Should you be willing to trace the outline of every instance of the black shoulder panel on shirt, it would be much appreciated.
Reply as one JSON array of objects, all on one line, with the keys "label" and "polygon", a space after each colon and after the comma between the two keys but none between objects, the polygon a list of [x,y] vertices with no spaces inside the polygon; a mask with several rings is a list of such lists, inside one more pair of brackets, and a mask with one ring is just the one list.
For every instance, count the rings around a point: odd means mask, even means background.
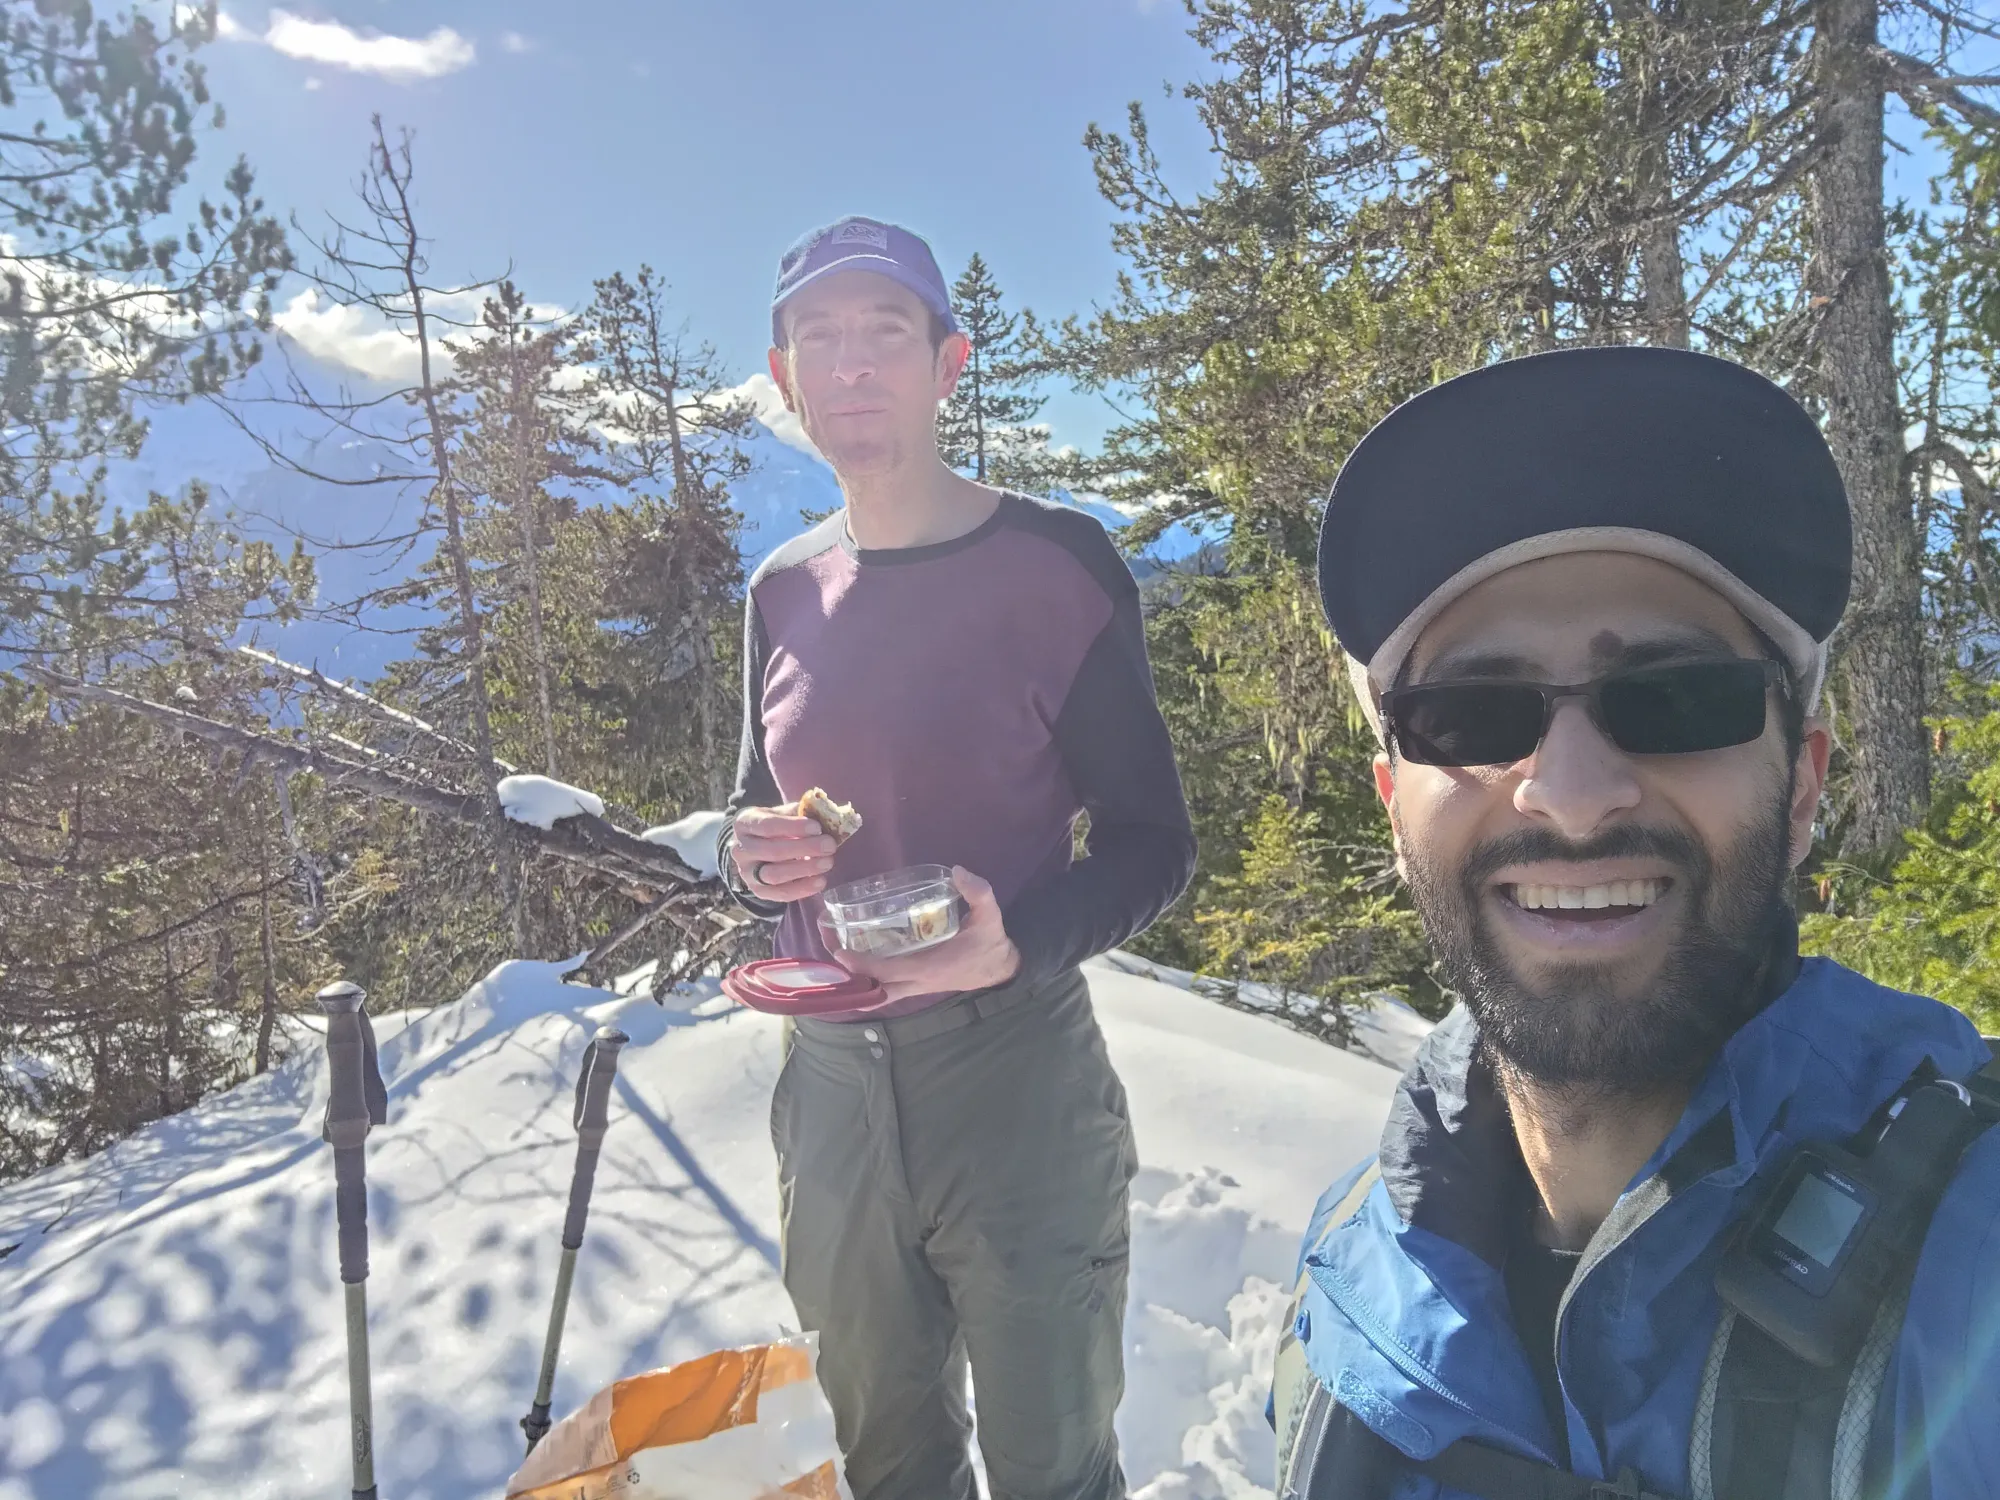
[{"label": "black shoulder panel on shirt", "polygon": [[796,566],[839,546],[844,524],[844,512],[837,510],[805,532],[781,544],[758,565],[747,584],[752,591],[768,576]]},{"label": "black shoulder panel on shirt", "polygon": [[1091,574],[1113,600],[1137,593],[1137,583],[1106,528],[1093,516],[1075,506],[1008,491],[1002,504],[1009,505],[1012,523],[1043,536],[1068,550]]}]

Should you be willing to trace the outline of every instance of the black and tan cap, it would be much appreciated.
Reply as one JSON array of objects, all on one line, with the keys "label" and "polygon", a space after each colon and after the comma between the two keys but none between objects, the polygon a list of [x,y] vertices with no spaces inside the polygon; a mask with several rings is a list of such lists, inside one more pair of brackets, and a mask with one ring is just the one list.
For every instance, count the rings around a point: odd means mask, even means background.
[{"label": "black and tan cap", "polygon": [[1322,600],[1371,718],[1425,626],[1456,598],[1488,577],[1528,561],[1565,553],[1614,552],[1654,557],[1684,570],[1723,594],[1781,649],[1807,705],[1815,704],[1825,675],[1826,647],[1848,601],[1852,543],[1848,500],[1829,448],[1810,416],[1781,387],[1735,363],[1672,348],[1576,348],[1501,362],[1433,387],[1397,407],[1356,446],[1336,480],[1319,533],[1318,570]]}]

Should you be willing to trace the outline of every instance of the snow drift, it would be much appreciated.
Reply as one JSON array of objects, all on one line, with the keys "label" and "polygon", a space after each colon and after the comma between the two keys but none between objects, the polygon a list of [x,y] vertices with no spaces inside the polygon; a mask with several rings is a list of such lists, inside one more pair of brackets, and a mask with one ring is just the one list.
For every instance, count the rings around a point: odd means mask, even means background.
[{"label": "snow drift", "polygon": [[[777,1277],[777,1203],[767,1113],[780,1053],[777,1021],[735,1009],[710,989],[654,1002],[562,983],[556,965],[507,963],[452,1005],[377,1031],[391,1117],[368,1141],[378,1483],[393,1500],[469,1500],[497,1495],[522,1454],[517,1420],[531,1399],[574,1147],[569,1108],[578,1062],[596,1026],[612,1021],[628,1031],[555,1391],[559,1414],[615,1378],[790,1330],[793,1314]],[[0,1364],[0,1500],[336,1494],[347,1488],[345,1380],[330,1153],[317,1136],[327,1083],[322,1054],[309,1050],[278,1070],[152,1127],[97,1157],[0,1190]],[[1261,1409],[1298,1236],[1318,1191],[1372,1147],[1395,1075],[1387,1068],[1102,961],[1086,971],[1114,1060],[1127,1084],[1144,1166],[1136,1187],[1127,1395],[1120,1421],[1131,1482],[1149,1500],[1240,1500],[1269,1493],[1273,1445]]]}]

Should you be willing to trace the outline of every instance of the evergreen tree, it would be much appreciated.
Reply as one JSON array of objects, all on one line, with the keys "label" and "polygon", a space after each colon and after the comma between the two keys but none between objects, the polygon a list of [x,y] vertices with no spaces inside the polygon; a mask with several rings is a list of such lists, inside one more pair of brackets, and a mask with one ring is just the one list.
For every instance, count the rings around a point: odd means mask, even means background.
[{"label": "evergreen tree", "polygon": [[686,722],[695,727],[695,758],[707,808],[721,808],[734,772],[734,724],[739,708],[732,670],[742,577],[739,547],[742,519],[729,502],[729,486],[750,472],[748,441],[755,418],[747,403],[733,394],[713,346],[695,341],[668,314],[665,285],[649,265],[630,278],[618,273],[597,283],[595,299],[584,318],[594,362],[589,388],[601,423],[612,436],[611,463],[634,500],[630,509],[602,519],[599,532],[611,550],[605,569],[605,616],[619,636],[628,721],[651,754],[663,754]]},{"label": "evergreen tree", "polygon": [[269,325],[270,293],[290,260],[281,226],[265,210],[243,161],[223,174],[218,197],[188,205],[185,192],[212,101],[193,51],[214,36],[216,8],[186,9],[169,33],[143,10],[100,20],[87,0],[10,0],[0,9],[0,208],[7,230],[0,300],[0,657],[34,655],[88,620],[116,616],[140,592],[153,567],[164,513],[156,504],[141,523],[108,503],[106,464],[136,456],[146,439],[148,406],[215,394],[259,356],[258,334]]},{"label": "evergreen tree", "polygon": [[[27,1059],[0,1068],[0,1178],[88,1153],[271,1062],[277,996],[286,1007],[320,966],[320,949],[308,916],[311,899],[288,863],[259,856],[279,837],[275,786],[253,763],[227,764],[170,729],[125,715],[107,696],[137,694],[238,723],[262,725],[279,709],[229,657],[225,644],[257,616],[287,617],[296,577],[265,544],[247,544],[209,516],[198,486],[183,503],[158,498],[135,521],[167,581],[148,620],[130,603],[115,618],[86,610],[42,634],[40,658],[56,666],[0,676],[0,1059]],[[79,698],[66,689],[72,682],[99,696]],[[269,912],[275,937],[267,943],[261,926]]]},{"label": "evergreen tree", "polygon": [[952,289],[954,312],[972,347],[955,392],[941,407],[938,428],[940,450],[947,464],[982,482],[1034,494],[1045,494],[1069,473],[1059,456],[1049,452],[1049,428],[1034,421],[1045,403],[1034,391],[1039,372],[1030,355],[1034,328],[1032,320],[1008,311],[1001,292],[982,257],[975,252]]},{"label": "evergreen tree", "polygon": [[576,518],[575,485],[598,477],[587,461],[597,444],[586,427],[584,399],[557,383],[573,368],[570,329],[561,322],[537,322],[519,288],[505,280],[483,304],[475,337],[446,342],[454,361],[453,396],[463,409],[458,475],[475,501],[471,548],[483,567],[488,610],[516,612],[521,623],[516,635],[527,659],[508,675],[523,685],[534,730],[531,737],[547,775],[561,775],[552,680],[557,666],[550,613],[561,606],[544,602],[542,575],[557,532]]},{"label": "evergreen tree", "polygon": [[[1879,173],[1883,88],[1894,90],[1973,161],[1990,138],[1979,78],[1944,76],[1978,22],[1946,5],[1930,64],[1881,46],[1884,15],[1734,0],[1709,4],[1462,1],[1391,11],[1335,0],[1195,0],[1192,31],[1214,67],[1186,92],[1216,149],[1215,177],[1192,194],[1166,181],[1136,105],[1123,134],[1093,129],[1087,138],[1128,270],[1098,315],[1060,328],[1052,354],[1084,387],[1130,392],[1138,411],[1107,443],[1113,497],[1157,502],[1135,540],[1181,515],[1227,518],[1229,567],[1251,573],[1311,560],[1315,516],[1342,455],[1395,403],[1437,380],[1501,357],[1576,342],[1651,340],[1717,350],[1765,369],[1821,412],[1857,502],[1857,599],[1832,700],[1841,742],[1830,814],[1835,845],[1879,849],[1913,813],[1908,788],[1923,785],[1920,723],[1935,668],[1908,669],[1926,605],[1916,545],[1957,502],[1921,499],[1914,474],[1885,492],[1880,454],[1896,459],[1915,410],[1882,402],[1882,328],[1896,356],[1948,393],[1989,389],[1974,343],[1960,332],[1937,338],[1911,310],[1942,307],[1905,216],[1884,214]],[[1928,230],[1963,295],[1976,280],[1960,233],[1978,169],[1963,168],[1950,214]],[[1929,476],[1980,466],[1973,423],[1952,424],[1946,398],[1922,467]],[[1897,268],[1903,291],[1837,270],[1863,261]],[[1933,567],[1933,577],[1964,577],[1983,549],[1947,538],[1966,565]],[[1284,772],[1270,757],[1263,785],[1281,790]]]}]

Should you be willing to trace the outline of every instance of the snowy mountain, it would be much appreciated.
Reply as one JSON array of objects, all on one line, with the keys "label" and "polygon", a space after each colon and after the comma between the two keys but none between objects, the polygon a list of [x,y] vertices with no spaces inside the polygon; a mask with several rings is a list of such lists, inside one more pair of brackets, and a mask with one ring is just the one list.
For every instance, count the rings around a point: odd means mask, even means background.
[{"label": "snowy mountain", "polygon": [[[380,475],[406,473],[411,458],[378,442],[346,435],[286,443],[292,466],[273,459],[216,408],[200,403],[154,413],[151,437],[138,460],[113,466],[109,486],[117,504],[141,506],[149,492],[179,493],[192,478],[208,484],[214,509],[234,513],[245,534],[289,553],[295,537],[303,537],[316,560],[321,601],[347,601],[407,578],[428,558],[432,541],[401,542],[421,517],[423,486],[376,482]],[[746,571],[806,527],[805,515],[826,513],[842,504],[837,482],[825,463],[759,421],[748,444],[755,468],[732,488],[732,501],[744,518],[741,546]],[[364,630],[339,621],[311,619],[262,630],[258,643],[286,657],[365,681],[408,650],[408,636],[427,622],[430,612],[416,605],[372,610]],[[1156,562],[1192,554],[1200,539],[1176,526],[1134,568],[1144,578],[1157,571]],[[1103,502],[1084,497],[1073,502],[1115,531],[1127,518]]]},{"label": "snowy mountain", "polygon": [[[777,1277],[777,1194],[766,1115],[779,1059],[779,1022],[735,1008],[707,987],[668,1002],[563,984],[554,965],[509,963],[447,1007],[377,1023],[391,1113],[367,1144],[378,1482],[394,1500],[469,1500],[496,1495],[521,1455],[517,1420],[531,1398],[575,1146],[570,1117],[575,1071],[596,1025],[614,1021],[628,1032],[556,1387],[558,1413],[619,1376],[777,1334],[794,1316]],[[99,1156],[0,1190],[0,1500],[85,1500],[217,1495],[263,1500],[345,1492],[347,1402],[330,1151],[318,1138],[328,1081],[321,1053],[308,1049],[275,1071],[153,1126]],[[1391,1069],[1185,992],[1115,956],[1086,970],[1113,1060],[1126,1081],[1143,1162],[1135,1193],[1127,1394],[1120,1420],[1128,1473],[1144,1500],[1251,1500],[1272,1484],[1273,1442],[1261,1413],[1299,1235],[1317,1194],[1373,1147],[1395,1076]]]}]

